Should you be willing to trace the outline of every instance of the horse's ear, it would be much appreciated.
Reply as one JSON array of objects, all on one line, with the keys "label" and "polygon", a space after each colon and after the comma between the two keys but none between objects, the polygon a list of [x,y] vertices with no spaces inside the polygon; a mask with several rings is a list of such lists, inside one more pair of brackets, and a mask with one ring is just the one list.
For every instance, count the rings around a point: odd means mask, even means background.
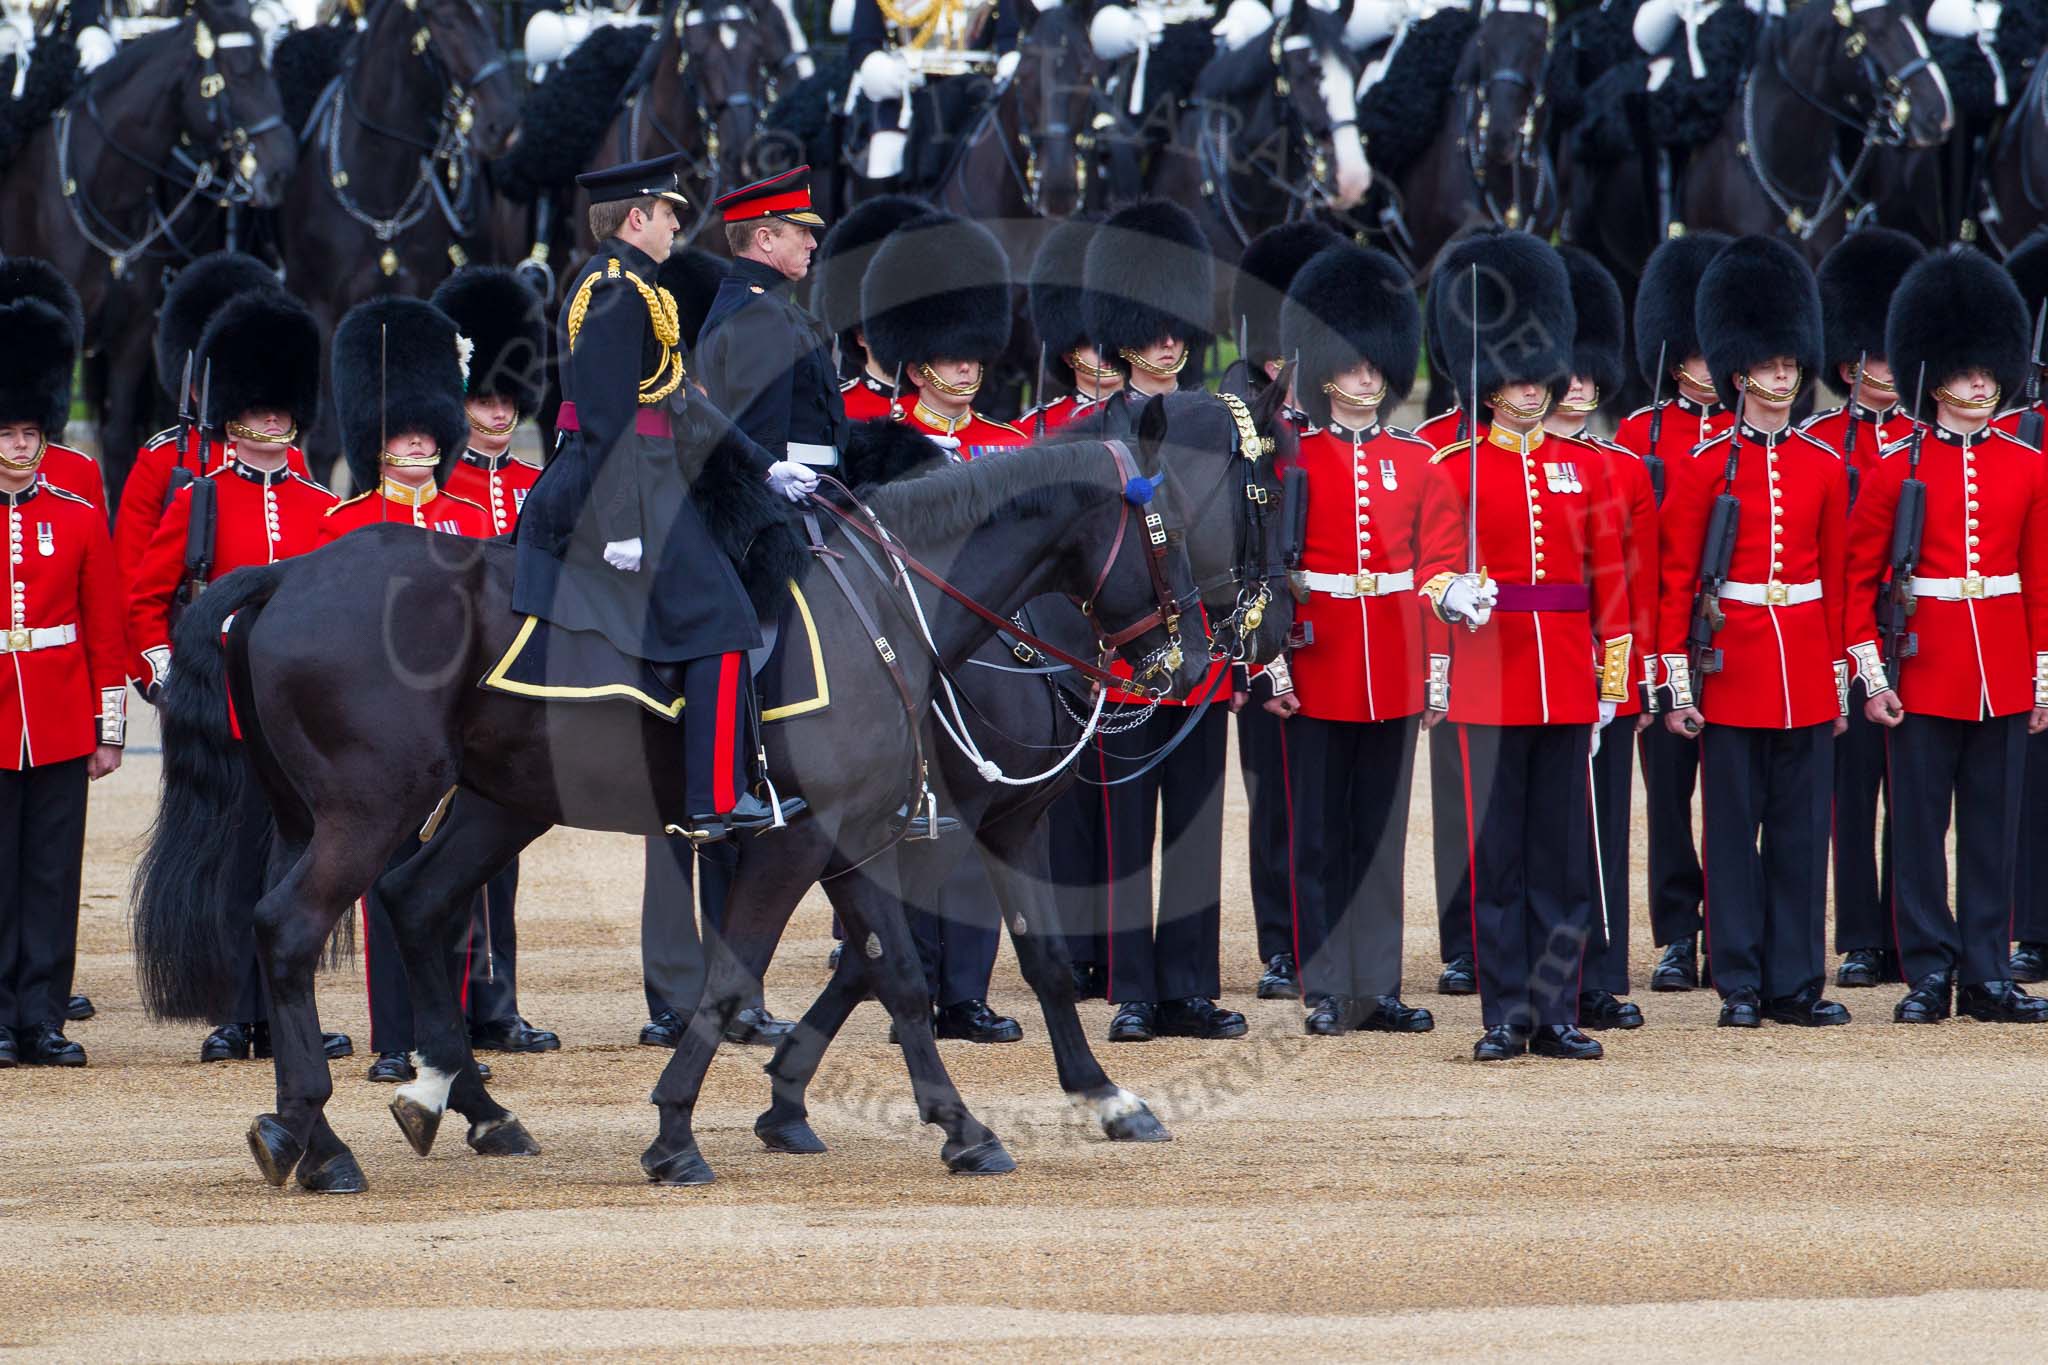
[{"label": "horse's ear", "polygon": [[1167,435],[1168,421],[1164,395],[1154,395],[1147,400],[1141,409],[1136,427],[1140,468],[1148,470],[1157,469],[1159,462],[1159,450]]}]

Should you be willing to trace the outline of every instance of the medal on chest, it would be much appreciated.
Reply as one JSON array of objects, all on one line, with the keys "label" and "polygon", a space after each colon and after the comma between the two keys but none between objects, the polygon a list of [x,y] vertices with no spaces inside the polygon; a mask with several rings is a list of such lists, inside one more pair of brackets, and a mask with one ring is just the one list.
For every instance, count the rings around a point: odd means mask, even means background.
[{"label": "medal on chest", "polygon": [[1396,464],[1393,460],[1382,458],[1379,463],[1380,484],[1385,491],[1395,491],[1399,487]]},{"label": "medal on chest", "polygon": [[53,556],[55,552],[54,548],[53,529],[52,523],[42,520],[38,525],[37,535],[38,551],[41,556],[46,557]]},{"label": "medal on chest", "polygon": [[1561,462],[1547,462],[1543,464],[1547,490],[1554,494],[1574,494],[1584,491],[1574,462]]},{"label": "medal on chest", "polygon": [[512,497],[515,513],[522,512],[525,499],[529,490],[523,489],[513,489]]},{"label": "medal on chest", "polygon": [[452,534],[460,534],[461,526],[459,520],[450,519],[432,522],[432,529],[441,532]]}]

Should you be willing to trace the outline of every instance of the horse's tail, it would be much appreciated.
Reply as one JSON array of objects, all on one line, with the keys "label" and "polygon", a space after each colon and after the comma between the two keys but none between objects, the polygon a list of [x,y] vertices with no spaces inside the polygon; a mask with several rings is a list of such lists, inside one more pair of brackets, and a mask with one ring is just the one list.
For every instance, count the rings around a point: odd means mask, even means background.
[{"label": "horse's tail", "polygon": [[231,1010],[250,958],[253,911],[250,870],[267,858],[272,822],[248,820],[245,803],[252,772],[230,726],[222,630],[230,615],[270,598],[283,581],[283,565],[239,569],[217,582],[185,613],[174,634],[174,667],[161,699],[163,746],[161,805],[136,875],[132,909],[132,934],[143,1003],[155,1018],[219,1021]]}]

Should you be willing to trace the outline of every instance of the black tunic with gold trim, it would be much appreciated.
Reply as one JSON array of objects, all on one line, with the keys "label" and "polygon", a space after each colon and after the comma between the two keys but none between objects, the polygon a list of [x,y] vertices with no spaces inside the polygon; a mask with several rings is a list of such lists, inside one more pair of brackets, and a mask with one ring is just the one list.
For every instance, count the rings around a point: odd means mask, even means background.
[{"label": "black tunic with gold trim", "polygon": [[[675,435],[689,427],[688,405],[707,401],[685,381],[675,301],[655,282],[657,263],[632,245],[609,237],[568,287],[558,343],[564,400],[557,451],[527,498],[516,538],[518,552],[513,607],[564,629],[599,632],[627,656],[664,664],[753,648],[761,643],[756,619],[733,565],[711,536],[691,498]],[[639,540],[642,558],[637,571],[620,571],[603,560],[607,544]],[[764,479],[770,457],[754,446],[753,453]]]}]

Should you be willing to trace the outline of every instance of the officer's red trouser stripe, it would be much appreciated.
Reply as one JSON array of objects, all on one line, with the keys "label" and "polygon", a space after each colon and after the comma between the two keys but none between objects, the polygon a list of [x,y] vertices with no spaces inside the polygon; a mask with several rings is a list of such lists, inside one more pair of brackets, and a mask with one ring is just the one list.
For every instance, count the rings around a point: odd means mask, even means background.
[{"label": "officer's red trouser stripe", "polygon": [[714,769],[712,786],[717,814],[729,813],[737,803],[734,774],[737,737],[736,697],[741,656],[737,651],[721,655],[718,688],[716,737],[714,748]]},{"label": "officer's red trouser stripe", "polygon": [[1475,982],[1480,982],[1479,965],[1479,932],[1476,907],[1479,898],[1476,871],[1476,829],[1470,760],[1468,730],[1461,724],[1457,731],[1461,771],[1461,783],[1465,814],[1467,851],[1468,915],[1471,925]]}]

